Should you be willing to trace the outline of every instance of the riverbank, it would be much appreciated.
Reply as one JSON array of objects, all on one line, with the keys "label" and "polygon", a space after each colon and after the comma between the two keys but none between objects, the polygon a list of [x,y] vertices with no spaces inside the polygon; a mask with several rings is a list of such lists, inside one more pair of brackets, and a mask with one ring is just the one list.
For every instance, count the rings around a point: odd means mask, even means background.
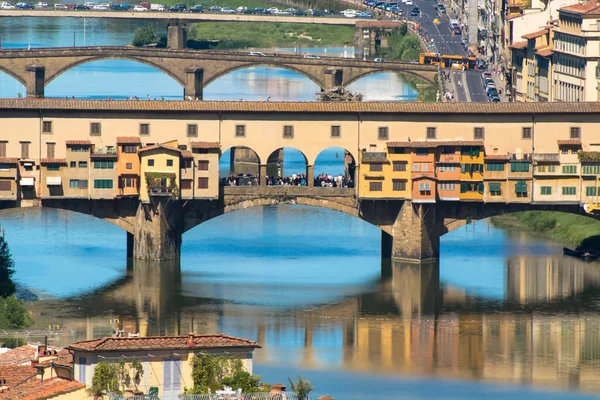
[{"label": "riverbank", "polygon": [[322,46],[352,44],[354,37],[354,28],[349,26],[336,26],[313,24],[285,23],[255,22],[238,22],[232,23],[210,22],[202,22],[191,26],[189,30],[189,39],[201,41],[218,41],[217,49],[232,49],[266,47],[273,47],[299,44],[305,46]]},{"label": "riverbank", "polygon": [[595,220],[586,216],[557,212],[526,211],[512,214],[497,216],[491,219],[494,226],[504,229],[525,231],[541,237],[562,243],[571,246],[581,246],[585,249],[597,249],[600,244],[600,221]]}]

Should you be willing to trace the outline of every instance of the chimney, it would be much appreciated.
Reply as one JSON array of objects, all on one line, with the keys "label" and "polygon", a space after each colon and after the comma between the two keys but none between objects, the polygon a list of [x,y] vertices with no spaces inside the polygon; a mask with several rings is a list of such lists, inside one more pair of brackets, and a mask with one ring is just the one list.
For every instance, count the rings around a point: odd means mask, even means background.
[{"label": "chimney", "polygon": [[187,346],[191,348],[191,347],[195,347],[196,345],[194,341],[194,336],[193,332],[188,333]]}]

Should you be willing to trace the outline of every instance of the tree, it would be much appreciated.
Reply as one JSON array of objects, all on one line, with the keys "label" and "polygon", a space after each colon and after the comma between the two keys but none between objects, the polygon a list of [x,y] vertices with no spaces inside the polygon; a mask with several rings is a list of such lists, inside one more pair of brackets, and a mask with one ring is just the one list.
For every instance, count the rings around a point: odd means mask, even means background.
[{"label": "tree", "polygon": [[33,321],[25,307],[24,303],[13,296],[6,298],[0,298],[0,329],[17,329],[27,327],[32,325]]},{"label": "tree", "polygon": [[132,45],[137,47],[144,46],[157,43],[159,39],[155,34],[153,26],[150,24],[147,26],[136,29],[134,33],[134,37],[132,41]]},{"label": "tree", "polygon": [[405,23],[403,23],[400,27],[400,33],[403,37],[404,36],[407,34],[408,30],[408,25]]},{"label": "tree", "polygon": [[299,400],[308,400],[310,392],[314,390],[314,386],[312,385],[310,381],[303,379],[299,374],[297,382],[293,382],[288,376],[288,381],[290,382],[290,386],[293,392],[297,394]]},{"label": "tree", "polygon": [[239,371],[235,371],[232,377],[226,377],[222,379],[222,385],[230,387],[235,390],[241,389],[243,393],[256,392],[260,390],[260,384],[261,376],[252,375],[246,371],[243,370]]},{"label": "tree", "polygon": [[230,356],[218,355],[206,353],[201,353],[194,356],[191,361],[192,367],[192,377],[194,386],[190,393],[199,394],[206,394],[209,390],[213,392],[222,389],[225,384],[233,389],[242,389],[242,392],[255,392],[259,390],[260,381],[261,377],[252,375],[245,371],[241,360]]},{"label": "tree", "polygon": [[4,237],[0,235],[0,296],[5,298],[11,296],[15,293],[16,289],[14,282],[12,280],[12,275],[15,273],[14,264],[8,245]]},{"label": "tree", "polygon": [[92,381],[92,387],[89,389],[92,394],[98,396],[108,393],[120,393],[121,389],[128,389],[132,382],[132,378],[136,389],[137,389],[144,372],[142,364],[138,360],[134,360],[129,363],[122,359],[115,363],[109,363],[103,360],[97,364],[94,369],[94,375]]}]

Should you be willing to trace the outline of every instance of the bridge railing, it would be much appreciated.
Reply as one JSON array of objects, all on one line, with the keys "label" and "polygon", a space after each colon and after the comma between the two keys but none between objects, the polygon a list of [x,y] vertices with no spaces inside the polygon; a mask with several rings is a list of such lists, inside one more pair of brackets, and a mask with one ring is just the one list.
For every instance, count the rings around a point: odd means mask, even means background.
[{"label": "bridge railing", "polygon": [[355,195],[355,188],[328,188],[318,187],[296,186],[225,186],[223,189],[225,195],[237,195],[260,196],[278,196],[301,197],[310,197],[314,196],[323,197],[351,197]]}]

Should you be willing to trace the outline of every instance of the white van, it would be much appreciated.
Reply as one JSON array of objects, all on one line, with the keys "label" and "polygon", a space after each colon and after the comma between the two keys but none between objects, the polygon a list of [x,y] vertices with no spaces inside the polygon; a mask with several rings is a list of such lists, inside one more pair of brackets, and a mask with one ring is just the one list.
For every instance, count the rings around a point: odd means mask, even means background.
[{"label": "white van", "polygon": [[452,31],[455,27],[459,27],[459,21],[455,19],[453,21],[452,18],[449,22],[449,25]]}]

